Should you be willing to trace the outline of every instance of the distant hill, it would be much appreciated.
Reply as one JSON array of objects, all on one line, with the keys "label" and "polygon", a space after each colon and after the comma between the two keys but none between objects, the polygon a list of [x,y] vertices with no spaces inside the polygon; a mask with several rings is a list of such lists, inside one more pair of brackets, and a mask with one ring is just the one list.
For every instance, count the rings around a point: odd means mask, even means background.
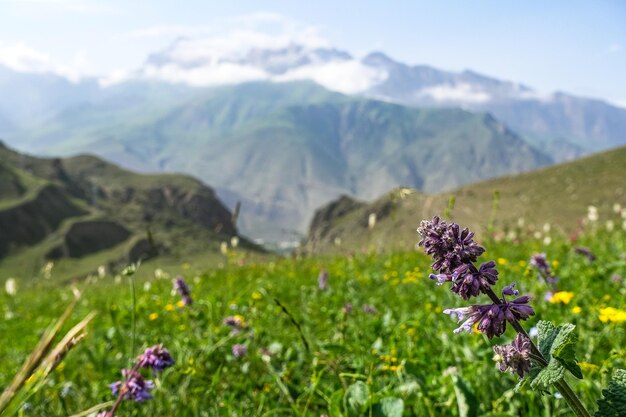
[{"label": "distant hill", "polygon": [[459,109],[418,109],[331,92],[311,82],[251,83],[205,90],[202,94],[180,97],[169,104],[155,98],[150,89],[138,89],[133,105],[113,96],[96,104],[68,109],[38,129],[22,136],[24,146],[35,151],[69,154],[90,150],[108,159],[134,169],[182,172],[193,175],[212,185],[233,204],[238,200],[243,201],[242,226],[245,233],[255,236],[279,235],[286,230],[305,231],[314,209],[342,194],[368,199],[377,196],[395,186],[406,185],[430,192],[454,187],[490,177],[529,170],[549,164],[552,160],[528,144],[490,115],[472,113]]},{"label": "distant hill", "polygon": [[[553,232],[568,233],[579,228],[579,221],[586,216],[588,205],[597,206],[602,227],[607,219],[614,219],[616,229],[621,227],[621,219],[610,211],[615,202],[626,207],[626,146],[572,162],[541,169],[528,173],[481,182],[463,187],[451,192],[432,195],[423,194],[413,189],[397,189],[370,203],[360,202],[344,196],[317,210],[311,223],[308,236],[301,249],[308,253],[335,253],[366,249],[390,250],[395,249],[412,249],[417,242],[416,228],[421,220],[444,214],[452,195],[456,199],[452,213],[453,220],[483,235],[493,213],[494,229],[500,232],[517,230],[519,219],[523,219],[523,229],[541,231],[544,224],[549,223]],[[499,193],[497,209],[493,212],[494,196],[495,192]],[[370,227],[371,218],[375,218],[374,226]]]},{"label": "distant hill", "polygon": [[[180,175],[141,175],[127,171],[93,156],[49,159],[36,158],[13,151],[0,143],[0,268],[26,257],[30,265],[40,265],[47,261],[69,260],[95,256],[99,263],[90,265],[94,269],[100,264],[115,265],[147,259],[161,255],[179,255],[196,251],[218,252],[220,243],[238,235],[230,213],[217,198],[212,190],[193,178]],[[245,239],[241,239],[243,246],[250,246]]]}]

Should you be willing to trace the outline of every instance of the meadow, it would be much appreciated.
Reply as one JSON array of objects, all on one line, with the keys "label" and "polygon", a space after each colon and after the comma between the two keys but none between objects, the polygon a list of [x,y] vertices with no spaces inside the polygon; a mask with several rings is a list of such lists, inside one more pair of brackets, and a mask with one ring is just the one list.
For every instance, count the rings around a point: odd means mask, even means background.
[{"label": "meadow", "polygon": [[[178,266],[159,267],[157,260],[140,266],[135,276],[95,275],[68,285],[65,276],[57,275],[54,266],[43,271],[29,283],[19,283],[13,295],[0,290],[0,388],[8,384],[45,329],[73,300],[71,286],[83,294],[66,328],[89,313],[96,312],[85,339],[80,341],[20,410],[21,416],[56,416],[76,414],[114,398],[108,385],[121,379],[120,368],[129,367],[145,347],[163,343],[177,363],[155,378],[154,399],[140,403],[125,401],[116,416],[391,416],[550,416],[569,415],[568,405],[555,392],[541,394],[525,389],[515,393],[516,375],[499,373],[493,360],[492,345],[508,343],[515,335],[512,329],[491,341],[477,332],[453,334],[457,323],[441,311],[469,304],[429,279],[431,260],[419,251],[362,252],[346,256],[260,258],[232,248],[210,269],[197,262],[182,260]],[[545,233],[539,238],[529,235],[510,240],[478,239],[488,249],[483,259],[496,261],[500,273],[498,287],[515,281],[522,294],[530,294],[536,315],[523,324],[528,331],[541,319],[575,324],[579,339],[577,356],[585,379],[569,381],[588,409],[593,410],[613,370],[626,366],[626,239],[620,220],[610,231],[603,226],[588,225],[574,237]],[[545,296],[550,289],[529,262],[533,254],[544,252],[554,274],[558,276],[558,296]],[[193,304],[184,306],[171,284],[180,273],[190,287]],[[593,261],[575,251],[575,247],[588,247],[597,258]],[[320,288],[318,280],[321,271],[328,272],[327,288]]]}]

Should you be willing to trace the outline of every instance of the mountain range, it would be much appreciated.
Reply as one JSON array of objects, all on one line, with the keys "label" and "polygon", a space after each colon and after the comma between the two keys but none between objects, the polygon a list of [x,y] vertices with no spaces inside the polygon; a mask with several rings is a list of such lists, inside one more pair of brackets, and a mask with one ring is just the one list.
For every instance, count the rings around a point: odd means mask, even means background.
[{"label": "mountain range", "polygon": [[315,208],[343,194],[363,199],[374,199],[395,186],[410,186],[426,192],[448,190],[474,181],[534,169],[626,143],[626,110],[598,100],[580,98],[562,93],[542,94],[520,84],[502,81],[469,71],[453,73],[426,66],[407,66],[377,51],[358,60],[346,52],[331,48],[309,48],[297,45],[274,49],[254,49],[223,55],[195,40],[183,39],[148,57],[143,66],[124,80],[105,81],[93,79],[71,82],[51,74],[24,74],[0,67],[0,101],[0,137],[13,146],[36,154],[65,155],[92,152],[130,169],[148,172],[173,171],[194,175],[213,187],[230,208],[242,201],[241,229],[249,235],[273,240],[304,232]]}]

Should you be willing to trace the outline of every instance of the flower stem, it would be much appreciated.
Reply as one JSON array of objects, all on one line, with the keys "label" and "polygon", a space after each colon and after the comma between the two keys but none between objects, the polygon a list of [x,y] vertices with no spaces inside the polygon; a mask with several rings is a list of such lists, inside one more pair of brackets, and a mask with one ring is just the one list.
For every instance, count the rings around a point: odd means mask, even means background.
[{"label": "flower stem", "polygon": [[[592,416],[569,385],[563,378],[554,384],[577,417],[590,417]],[[515,320],[508,321],[516,331],[524,336],[530,341],[532,355],[543,367],[547,366],[548,362],[539,350],[519,321]],[[487,288],[485,292],[494,303],[501,304],[502,300],[495,294],[491,288]]]}]

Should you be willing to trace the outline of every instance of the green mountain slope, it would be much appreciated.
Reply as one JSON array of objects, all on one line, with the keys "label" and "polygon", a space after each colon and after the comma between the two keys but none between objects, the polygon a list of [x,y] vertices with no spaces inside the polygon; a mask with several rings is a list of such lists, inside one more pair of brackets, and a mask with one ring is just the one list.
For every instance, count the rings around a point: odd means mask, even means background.
[{"label": "green mountain slope", "polygon": [[214,186],[233,203],[237,200],[244,201],[241,227],[248,233],[257,236],[268,230],[293,229],[304,233],[314,209],[344,193],[361,198],[372,198],[395,186],[405,185],[432,192],[499,175],[529,170],[550,163],[549,158],[535,150],[489,115],[471,113],[458,109],[414,109],[379,101],[345,96],[330,92],[311,82],[280,83],[252,83],[212,89],[166,104],[162,100],[136,99],[137,105],[116,107],[118,100],[114,97],[89,107],[73,108],[23,138],[30,148],[53,153],[70,154],[88,150],[133,169],[174,171],[191,174]]},{"label": "green mountain slope", "polygon": [[[217,198],[214,192],[196,179],[180,175],[144,175],[132,173],[93,156],[79,156],[62,159],[41,159],[18,153],[0,144],[0,269],[15,271],[22,260],[30,268],[36,268],[48,261],[77,262],[91,257],[95,261],[88,267],[92,269],[101,264],[116,265],[162,255],[177,257],[195,252],[218,252],[220,243],[238,234],[230,213]],[[252,247],[243,238],[242,245]]]},{"label": "green mountain slope", "polygon": [[[626,206],[626,146],[576,161],[517,175],[481,182],[460,188],[451,192],[430,195],[421,193],[413,189],[396,189],[371,203],[357,202],[345,196],[317,210],[309,229],[309,234],[302,248],[305,252],[320,253],[366,249],[411,249],[418,240],[415,230],[422,219],[444,214],[452,195],[456,199],[451,218],[460,223],[479,233],[485,233],[491,218],[494,230],[501,232],[518,231],[520,219],[524,219],[522,229],[532,232],[543,230],[544,223],[550,224],[552,232],[569,233],[577,230],[590,205],[597,206],[602,227],[605,220],[613,220],[616,228],[621,228],[622,219],[613,213],[611,207],[616,203]],[[494,212],[494,195],[498,193],[497,207]],[[376,217],[372,228],[370,219]]]}]

